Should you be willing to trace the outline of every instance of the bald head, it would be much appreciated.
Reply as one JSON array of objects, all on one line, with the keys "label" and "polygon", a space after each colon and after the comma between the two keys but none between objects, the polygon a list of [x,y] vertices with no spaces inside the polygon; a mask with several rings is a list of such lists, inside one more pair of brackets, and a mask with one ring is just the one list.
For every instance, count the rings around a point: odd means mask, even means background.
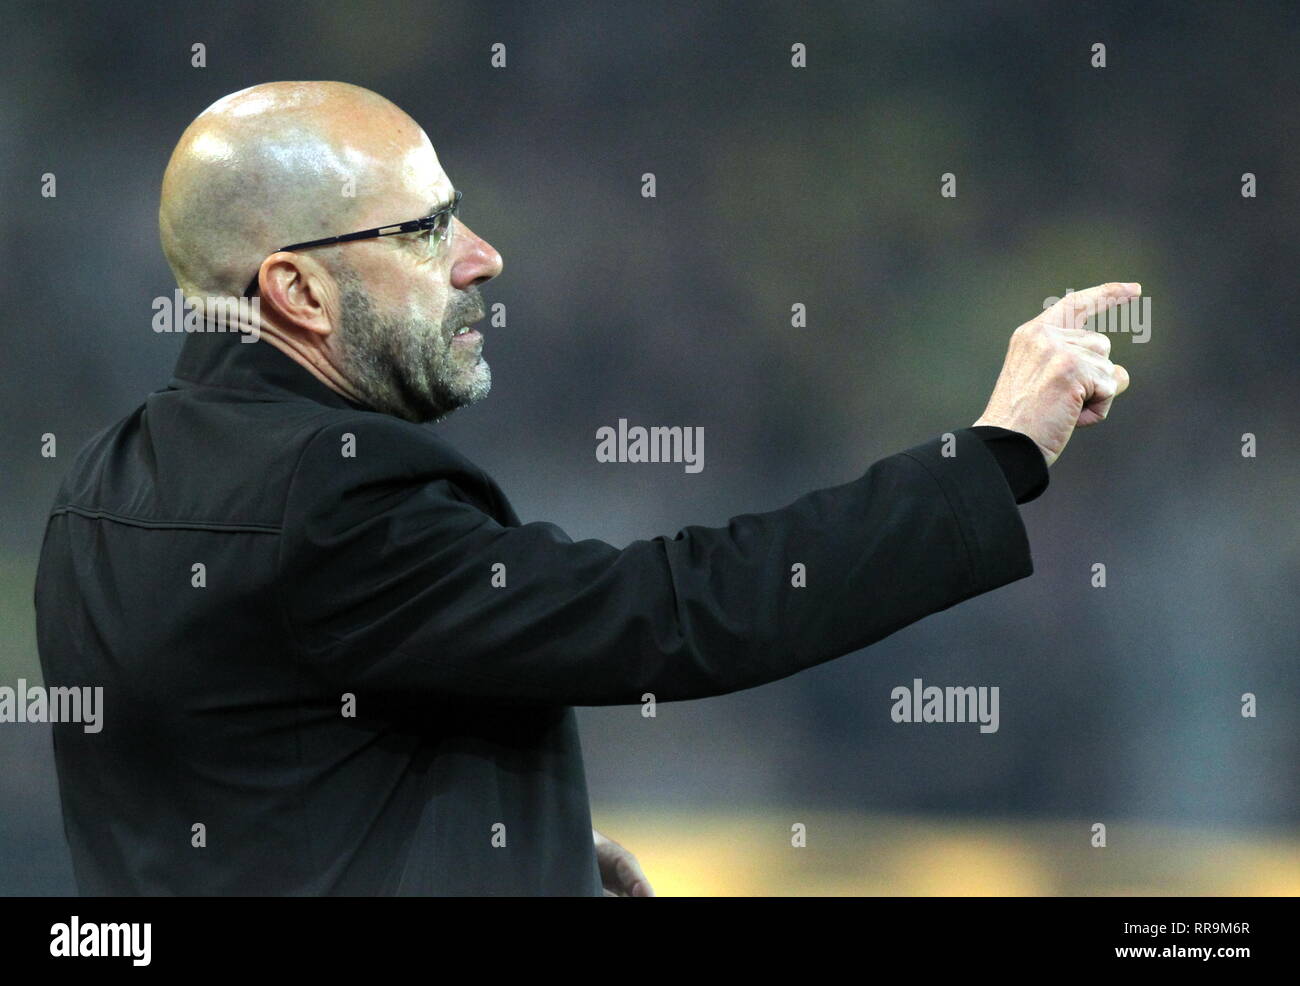
[{"label": "bald head", "polygon": [[456,192],[421,127],[393,103],[368,90],[340,82],[282,82],[255,86],[219,99],[190,124],[174,150],[163,179],[159,219],[163,249],[181,290],[191,299],[241,295],[255,274],[260,295],[255,316],[261,337],[348,398],[372,409],[414,421],[435,420],[486,395],[491,384],[480,331],[466,329],[487,311],[477,286],[502,271],[501,255],[457,218],[387,235],[282,252],[279,247],[379,227],[392,227],[440,212]]},{"label": "bald head", "polygon": [[[281,82],[258,85],[226,96],[202,112],[184,132],[171,157],[163,179],[159,218],[162,247],[179,285],[188,294],[239,294],[266,255],[281,245],[341,234],[365,226],[410,219],[415,215],[387,215],[367,225],[363,218],[406,185],[417,194],[438,167],[432,146],[419,125],[393,103],[371,91],[341,82]],[[320,260],[331,267],[346,262],[326,253]]]}]

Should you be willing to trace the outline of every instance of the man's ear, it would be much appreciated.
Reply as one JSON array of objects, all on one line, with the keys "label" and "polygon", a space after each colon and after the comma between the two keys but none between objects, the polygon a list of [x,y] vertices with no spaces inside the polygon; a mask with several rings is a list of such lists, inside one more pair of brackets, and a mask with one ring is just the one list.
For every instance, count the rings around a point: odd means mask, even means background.
[{"label": "man's ear", "polygon": [[274,318],[280,325],[324,338],[333,330],[330,313],[338,311],[338,283],[323,265],[306,255],[292,252],[276,252],[265,259],[260,274],[262,285],[262,309],[271,309]]}]

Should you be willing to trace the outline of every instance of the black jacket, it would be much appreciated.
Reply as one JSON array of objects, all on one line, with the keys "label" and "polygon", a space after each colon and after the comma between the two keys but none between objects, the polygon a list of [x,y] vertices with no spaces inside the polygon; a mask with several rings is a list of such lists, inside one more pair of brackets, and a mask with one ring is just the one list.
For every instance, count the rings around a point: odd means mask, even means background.
[{"label": "black jacket", "polygon": [[[956,430],[955,456],[943,455],[941,438],[881,460],[852,482],[807,494],[781,510],[737,516],[724,528],[694,527],[618,549],[597,540],[573,541],[550,522],[522,524],[494,481],[430,429],[357,408],[270,345],[218,332],[188,336],[172,383],[79,452],[49,517],[34,594],[45,686],[103,686],[102,731],[61,723],[53,731],[65,828],[83,894],[601,894],[574,706],[696,699],[764,684],[861,648],[925,616],[1032,573],[1031,555],[1015,502],[1041,493],[1047,470],[1029,439],[997,429]],[[805,567],[807,589],[791,585],[794,564]]]}]

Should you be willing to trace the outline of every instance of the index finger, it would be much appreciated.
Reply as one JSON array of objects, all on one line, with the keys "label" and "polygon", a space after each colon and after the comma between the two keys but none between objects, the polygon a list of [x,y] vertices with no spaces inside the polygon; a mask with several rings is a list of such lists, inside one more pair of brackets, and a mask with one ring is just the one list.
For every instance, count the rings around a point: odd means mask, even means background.
[{"label": "index finger", "polygon": [[1119,304],[1141,295],[1141,285],[1136,282],[1110,282],[1068,294],[1045,311],[1042,317],[1045,323],[1057,327],[1081,328],[1089,316],[1106,310],[1114,304]]}]

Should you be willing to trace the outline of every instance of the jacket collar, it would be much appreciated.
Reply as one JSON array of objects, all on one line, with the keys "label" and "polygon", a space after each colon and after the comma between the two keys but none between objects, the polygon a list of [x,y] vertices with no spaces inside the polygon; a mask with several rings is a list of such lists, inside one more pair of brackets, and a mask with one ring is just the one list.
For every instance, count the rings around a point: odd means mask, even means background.
[{"label": "jacket collar", "polygon": [[326,385],[306,368],[269,343],[261,340],[245,341],[248,337],[238,332],[201,331],[187,334],[169,386],[175,388],[200,386],[247,391],[286,399],[309,400],[325,405],[344,409],[361,410],[365,408],[349,400]]}]

